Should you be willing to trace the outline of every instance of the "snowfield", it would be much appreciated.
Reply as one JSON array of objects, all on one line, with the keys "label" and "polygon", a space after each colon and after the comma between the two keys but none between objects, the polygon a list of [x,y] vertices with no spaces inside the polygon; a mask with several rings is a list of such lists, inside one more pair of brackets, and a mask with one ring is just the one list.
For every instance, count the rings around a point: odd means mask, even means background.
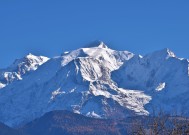
[{"label": "snowfield", "polygon": [[166,113],[171,113],[173,112],[189,114],[189,63],[187,59],[183,59],[177,58],[175,54],[168,49],[165,49],[148,54],[144,56],[134,54],[128,51],[118,51],[110,49],[103,42],[99,42],[91,47],[80,48],[76,50],[64,52],[61,56],[50,58],[42,56],[35,56],[30,54],[23,58],[15,61],[9,68],[0,70],[0,121],[12,127],[22,125],[32,120],[41,116],[47,112],[55,110],[67,110],[90,117],[101,118],[124,118],[129,116],[142,115],[150,115],[159,108],[163,109]]}]

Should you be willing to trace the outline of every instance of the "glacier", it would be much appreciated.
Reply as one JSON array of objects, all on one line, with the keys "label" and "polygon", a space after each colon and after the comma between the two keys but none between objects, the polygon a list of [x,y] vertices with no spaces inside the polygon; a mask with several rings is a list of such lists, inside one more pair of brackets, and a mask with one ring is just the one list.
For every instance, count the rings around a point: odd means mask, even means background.
[{"label": "glacier", "polygon": [[0,69],[0,89],[6,86],[14,81],[18,80],[22,80],[22,75],[23,77],[26,73],[27,74],[32,71],[35,71],[36,69],[47,61],[49,60],[49,58],[42,56],[36,56],[30,53],[24,57],[20,59],[16,59],[13,64],[8,67],[4,69]]},{"label": "glacier", "polygon": [[[183,59],[177,58],[175,54],[169,49],[165,49],[148,54],[144,56],[134,54],[128,51],[118,51],[111,49],[102,42],[97,42],[91,46],[88,46],[71,51],[67,51],[58,56],[52,58],[48,58],[43,56],[35,56],[31,54],[24,59],[18,60],[11,66],[6,69],[0,70],[3,79],[0,79],[0,121],[10,126],[14,127],[22,125],[39,117],[48,112],[55,110],[67,110],[90,117],[101,118],[106,118],[116,119],[139,115],[153,115],[155,109],[158,113],[158,107],[169,113],[176,111],[180,113],[184,111],[188,115],[188,104],[189,84],[188,67],[189,63],[187,59]],[[6,76],[4,73],[13,75],[8,81],[3,81]],[[17,67],[21,67],[23,72],[20,72]],[[28,62],[23,62],[25,60]]]}]

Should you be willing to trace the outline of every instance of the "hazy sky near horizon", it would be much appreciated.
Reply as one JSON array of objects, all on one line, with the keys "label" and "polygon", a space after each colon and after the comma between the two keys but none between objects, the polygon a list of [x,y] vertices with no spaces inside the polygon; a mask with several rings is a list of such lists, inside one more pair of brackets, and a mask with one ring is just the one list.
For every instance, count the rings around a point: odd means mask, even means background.
[{"label": "hazy sky near horizon", "polygon": [[30,1],[24,0],[0,0],[0,68],[8,66],[17,58],[23,57],[25,55],[30,52],[37,55],[44,55],[50,57],[60,55],[62,52],[79,48],[95,40],[102,40],[111,48],[119,50],[127,50],[137,54],[145,54],[157,50],[165,48],[170,48],[177,56],[182,57],[189,58],[189,0],[106,0],[59,0],[53,1],[45,0],[34,0]]}]

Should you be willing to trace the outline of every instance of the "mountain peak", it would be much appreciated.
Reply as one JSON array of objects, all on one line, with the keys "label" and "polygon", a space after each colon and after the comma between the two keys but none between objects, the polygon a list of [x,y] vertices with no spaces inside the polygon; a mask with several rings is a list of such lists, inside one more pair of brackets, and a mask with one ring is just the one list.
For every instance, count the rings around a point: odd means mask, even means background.
[{"label": "mountain peak", "polygon": [[145,57],[149,57],[154,58],[154,57],[159,59],[160,58],[167,59],[171,57],[175,57],[177,56],[173,53],[175,52],[173,52],[169,49],[168,48],[164,48],[164,49],[156,51],[152,53],[146,55]]},{"label": "mountain peak", "polygon": [[45,59],[47,61],[49,58],[48,57],[35,55],[31,53],[29,53],[23,58],[30,59]]},{"label": "mountain peak", "polygon": [[101,48],[108,48],[108,47],[104,42],[99,40],[96,40],[90,43],[83,47],[86,48],[96,47]]},{"label": "mountain peak", "polygon": [[173,51],[172,52],[169,48],[165,48],[163,49],[155,52],[157,53],[161,56],[163,56],[167,58],[165,59],[172,57],[176,57],[176,56]]},{"label": "mountain peak", "polygon": [[168,56],[172,57],[176,57],[176,56],[173,51],[169,50],[171,49],[166,48],[166,52],[168,53]]},{"label": "mountain peak", "polygon": [[107,47],[102,41],[95,41],[87,47],[71,51],[60,57],[53,58],[40,67],[39,66],[45,62],[42,56],[35,56],[31,53],[26,56],[32,59],[23,58],[11,67],[2,72],[2,78],[0,75],[0,86],[3,90],[0,90],[0,121],[11,126],[18,126],[43,115],[44,113],[55,110],[67,110],[91,117],[111,118],[116,119],[137,115],[153,115],[153,107],[159,106],[166,109],[166,113],[172,112],[176,109],[184,109],[189,113],[188,108],[189,102],[186,102],[189,96],[185,97],[185,95],[189,95],[188,87],[189,82],[188,73],[188,62],[175,58],[174,53],[167,48],[151,53],[143,57],[139,55],[135,55],[127,51],[118,51],[110,49],[106,49]]},{"label": "mountain peak", "polygon": [[16,66],[16,67],[21,64],[21,65],[25,63],[26,64],[30,64],[28,65],[33,64],[35,64],[40,65],[44,63],[49,60],[49,58],[44,56],[39,56],[31,54],[33,53],[28,53],[27,55],[19,59],[16,59],[14,62],[11,66],[12,68],[12,66]]},{"label": "mountain peak", "polygon": [[100,48],[108,48],[107,45],[103,44],[105,43],[101,41],[99,45],[97,46]]},{"label": "mountain peak", "polygon": [[28,73],[28,72],[36,70],[37,68],[49,60],[50,59],[44,56],[36,56],[30,53],[29,54],[19,59],[17,59],[8,67],[0,71],[0,89],[11,83],[16,80],[22,80],[22,76]]},{"label": "mountain peak", "polygon": [[23,58],[31,59],[35,59],[37,56],[38,58],[38,56],[31,54],[33,53],[29,53]]}]

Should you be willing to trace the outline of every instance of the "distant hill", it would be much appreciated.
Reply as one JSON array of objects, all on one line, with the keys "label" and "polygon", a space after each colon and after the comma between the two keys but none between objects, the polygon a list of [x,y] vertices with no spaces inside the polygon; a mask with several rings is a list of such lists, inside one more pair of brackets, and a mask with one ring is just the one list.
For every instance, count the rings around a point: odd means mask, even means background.
[{"label": "distant hill", "polygon": [[33,121],[27,124],[22,128],[19,130],[21,131],[28,134],[29,135],[78,135],[76,134],[83,135],[117,135],[126,133],[126,123],[116,122],[112,120],[107,120],[90,118],[82,115],[76,114],[66,111],[55,111],[47,113],[45,115],[40,118]]},{"label": "distant hill", "polygon": [[[21,135],[18,130],[11,128],[7,126],[2,123],[0,123],[0,135]],[[26,135],[28,134],[23,134]]]}]

